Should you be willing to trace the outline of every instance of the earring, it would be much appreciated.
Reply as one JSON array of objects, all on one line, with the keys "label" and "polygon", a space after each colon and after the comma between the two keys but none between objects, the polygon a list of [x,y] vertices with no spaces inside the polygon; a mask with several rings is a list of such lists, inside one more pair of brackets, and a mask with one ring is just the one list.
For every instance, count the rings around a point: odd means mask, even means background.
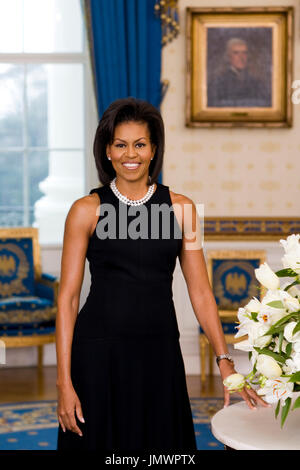
[{"label": "earring", "polygon": [[107,160],[111,160],[111,158],[110,157],[106,157],[109,159]]}]

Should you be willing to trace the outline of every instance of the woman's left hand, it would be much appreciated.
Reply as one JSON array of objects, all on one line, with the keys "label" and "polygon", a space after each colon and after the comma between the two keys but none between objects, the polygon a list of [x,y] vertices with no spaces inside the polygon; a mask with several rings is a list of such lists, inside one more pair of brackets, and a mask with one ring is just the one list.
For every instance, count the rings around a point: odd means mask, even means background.
[{"label": "woman's left hand", "polygon": [[[271,405],[267,403],[258,395],[254,389],[250,388],[244,387],[241,392],[234,392],[239,394],[245,401],[250,409],[256,409],[258,404],[259,404],[265,407],[270,407]],[[230,375],[237,373],[232,362],[228,360],[224,359],[219,362],[220,373],[222,378],[222,381]],[[224,407],[228,406],[230,402],[230,394],[227,388],[223,384],[224,390]]]}]

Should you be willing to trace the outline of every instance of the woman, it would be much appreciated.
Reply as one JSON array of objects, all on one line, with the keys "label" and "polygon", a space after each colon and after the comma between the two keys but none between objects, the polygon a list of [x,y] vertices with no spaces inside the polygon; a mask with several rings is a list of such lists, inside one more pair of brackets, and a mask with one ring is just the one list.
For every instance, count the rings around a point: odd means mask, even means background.
[{"label": "woman", "polygon": [[[217,355],[228,354],[215,301],[208,280],[194,202],[186,196],[174,193],[167,186],[156,182],[162,166],[164,147],[164,125],[159,111],[147,102],[130,97],[115,101],[107,108],[97,128],[94,144],[94,154],[101,187],[92,189],[89,195],[75,201],[66,217],[56,329],[58,412],[59,427],[57,449],[123,450],[160,451],[197,450],[190,404],[187,391],[184,365],[179,342],[179,333],[172,296],[172,277],[178,255],[194,311]],[[85,304],[77,315],[86,257],[90,263],[91,287]],[[265,403],[253,390],[244,389],[240,394],[252,409],[255,403]],[[233,363],[226,357],[218,361],[222,379],[235,372]],[[153,218],[152,208],[162,207],[162,224]],[[229,404],[229,394],[225,389],[225,404]]]}]

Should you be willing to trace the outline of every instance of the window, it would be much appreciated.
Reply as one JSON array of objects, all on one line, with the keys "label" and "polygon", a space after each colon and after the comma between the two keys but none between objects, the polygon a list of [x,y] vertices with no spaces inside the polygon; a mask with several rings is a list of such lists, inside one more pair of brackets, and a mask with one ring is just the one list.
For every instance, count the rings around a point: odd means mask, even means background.
[{"label": "window", "polygon": [[35,226],[39,228],[39,242],[50,243],[57,243],[62,241],[64,223],[67,211],[74,200],[83,195],[85,184],[85,101],[86,45],[83,16],[79,0],[0,0],[0,227]]}]

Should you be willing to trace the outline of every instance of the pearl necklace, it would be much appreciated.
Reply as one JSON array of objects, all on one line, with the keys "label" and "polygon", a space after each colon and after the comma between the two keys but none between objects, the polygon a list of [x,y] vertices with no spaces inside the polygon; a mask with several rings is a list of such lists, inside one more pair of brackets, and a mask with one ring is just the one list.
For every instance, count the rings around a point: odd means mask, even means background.
[{"label": "pearl necklace", "polygon": [[121,194],[117,188],[115,183],[116,179],[116,177],[110,182],[110,186],[112,190],[118,199],[125,203],[125,204],[133,206],[137,206],[143,204],[149,200],[152,195],[154,191],[155,185],[153,184],[150,186],[145,196],[142,198],[138,200],[133,200],[128,198],[122,194]]}]

